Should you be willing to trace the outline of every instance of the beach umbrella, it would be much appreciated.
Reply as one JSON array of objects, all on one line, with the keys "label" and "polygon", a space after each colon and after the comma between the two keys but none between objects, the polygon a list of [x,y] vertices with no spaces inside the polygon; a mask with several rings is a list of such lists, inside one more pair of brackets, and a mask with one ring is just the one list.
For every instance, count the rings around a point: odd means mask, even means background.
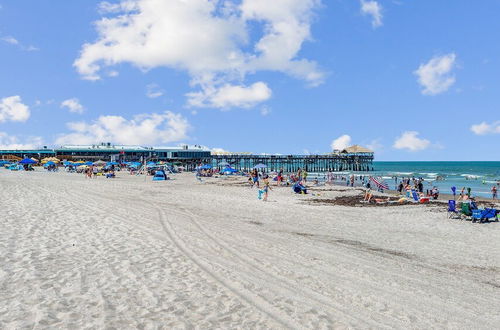
[{"label": "beach umbrella", "polygon": [[84,163],[84,165],[91,166],[93,165],[93,162],[89,161],[88,161]]},{"label": "beach umbrella", "polygon": [[119,165],[119,163],[111,161],[112,162],[108,162],[107,165]]},{"label": "beach umbrella", "polygon": [[382,178],[378,177],[370,177],[370,179],[378,188],[388,190],[389,188],[389,186],[384,182]]},{"label": "beach umbrella", "polygon": [[239,171],[235,169],[230,167],[225,167],[227,168],[223,169],[223,172],[232,173],[238,172]]},{"label": "beach umbrella", "polygon": [[21,164],[36,164],[37,162],[29,158],[26,158],[22,160],[18,163]]},{"label": "beach umbrella", "polygon": [[267,168],[267,165],[260,163],[256,165],[255,164],[254,169],[258,169]]},{"label": "beach umbrella", "polygon": [[212,165],[206,164],[201,166],[200,165],[200,169],[211,169],[212,167]]},{"label": "beach umbrella", "polygon": [[46,163],[50,161],[57,163],[61,162],[60,161],[58,158],[54,157],[46,157],[48,158],[43,158],[41,161],[42,165],[44,163]]},{"label": "beach umbrella", "polygon": [[106,162],[101,160],[99,160],[95,162],[94,161],[93,165],[98,166],[102,166],[106,165]]},{"label": "beach umbrella", "polygon": [[229,166],[230,164],[228,162],[224,161],[221,162],[217,165],[222,166]]},{"label": "beach umbrella", "polygon": [[55,165],[56,163],[52,161],[49,161],[44,164],[46,165]]}]

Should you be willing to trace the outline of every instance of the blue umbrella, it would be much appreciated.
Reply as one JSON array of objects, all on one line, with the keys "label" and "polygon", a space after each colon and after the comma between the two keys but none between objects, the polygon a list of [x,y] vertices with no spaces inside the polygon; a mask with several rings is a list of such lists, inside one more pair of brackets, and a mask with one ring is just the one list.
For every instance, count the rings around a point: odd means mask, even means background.
[{"label": "blue umbrella", "polygon": [[239,171],[235,169],[230,167],[226,167],[223,171],[223,172],[234,173]]},{"label": "blue umbrella", "polygon": [[55,162],[51,161],[49,161],[44,165],[48,166],[51,165],[55,165]]},{"label": "blue umbrella", "polygon": [[18,163],[21,164],[36,164],[37,162],[29,158],[26,158],[22,160]]},{"label": "blue umbrella", "polygon": [[93,162],[88,161],[84,163],[84,165],[91,166],[93,165]]},{"label": "blue umbrella", "polygon": [[254,165],[254,169],[268,168],[267,167],[267,165],[260,163],[261,164],[257,164],[255,167]]},{"label": "blue umbrella", "polygon": [[107,165],[119,165],[119,163],[115,162],[108,162]]},{"label": "blue umbrella", "polygon": [[213,167],[211,165],[207,164],[202,166],[201,165],[200,169],[210,169]]}]

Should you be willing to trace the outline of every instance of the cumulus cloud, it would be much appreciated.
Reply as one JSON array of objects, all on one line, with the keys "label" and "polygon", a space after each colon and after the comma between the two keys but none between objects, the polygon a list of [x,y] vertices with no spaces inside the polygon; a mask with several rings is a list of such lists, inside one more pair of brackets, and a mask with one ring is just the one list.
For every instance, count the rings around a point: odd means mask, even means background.
[{"label": "cumulus cloud", "polygon": [[83,45],[80,55],[73,64],[83,78],[91,80],[100,79],[103,68],[122,63],[129,63],[143,70],[164,67],[187,71],[191,77],[191,85],[200,91],[187,94],[191,105],[232,107],[247,106],[256,102],[236,99],[233,105],[230,98],[218,102],[211,99],[215,96],[222,97],[218,91],[233,86],[233,91],[245,89],[245,79],[247,75],[262,70],[279,71],[304,80],[311,85],[319,85],[325,76],[318,68],[316,63],[298,56],[304,42],[311,38],[310,27],[314,10],[320,5],[320,0],[234,0],[218,1],[196,0],[187,1],[177,0],[129,0],[116,3],[102,2],[98,10],[106,16],[95,23],[98,35],[97,41]]},{"label": "cumulus cloud", "polygon": [[9,150],[14,150],[35,149],[40,147],[43,143],[42,137],[28,137],[21,141],[17,136],[11,136],[4,132],[0,132],[0,149]]},{"label": "cumulus cloud", "polygon": [[451,73],[455,66],[456,54],[451,53],[446,55],[433,57],[429,62],[420,65],[418,69],[414,73],[418,78],[418,83],[423,87],[422,94],[427,95],[434,95],[442,93],[446,91],[455,83],[456,79]]},{"label": "cumulus cloud", "polygon": [[331,149],[334,150],[342,150],[350,146],[352,140],[350,136],[346,134],[343,135],[332,141],[331,145]]},{"label": "cumulus cloud", "polygon": [[234,107],[249,108],[254,106],[259,103],[267,100],[271,97],[272,93],[271,89],[264,82],[258,82],[248,86],[226,84],[218,88],[211,87],[199,92],[188,93],[188,104],[192,106],[201,107],[206,107],[227,108]]},{"label": "cumulus cloud", "polygon": [[471,131],[477,135],[498,134],[500,134],[500,121],[496,121],[491,123],[483,122],[479,124],[472,125],[470,129],[471,129]]},{"label": "cumulus cloud", "polygon": [[61,108],[67,108],[70,112],[75,113],[81,114],[83,113],[85,109],[84,108],[80,103],[80,101],[76,98],[73,98],[65,100],[61,103]]},{"label": "cumulus cloud", "polygon": [[164,93],[164,92],[160,87],[159,85],[152,83],[153,84],[148,84],[146,87],[146,96],[149,98],[157,98],[163,95]]},{"label": "cumulus cloud", "polygon": [[404,131],[395,141],[393,147],[397,149],[405,149],[413,152],[423,150],[428,148],[431,144],[429,140],[420,138],[418,137],[419,133],[415,131]]},{"label": "cumulus cloud", "polygon": [[61,135],[56,139],[56,144],[92,144],[104,142],[110,142],[120,144],[154,145],[160,143],[167,143],[179,141],[187,138],[187,133],[190,127],[188,121],[179,114],[168,111],[162,113],[143,114],[135,116],[129,120],[121,116],[101,116],[96,120],[89,123],[85,122],[71,122],[67,124],[68,128],[73,132]]},{"label": "cumulus cloud", "polygon": [[23,104],[20,96],[11,96],[0,99],[0,123],[4,122],[11,121],[23,122],[29,119],[30,115],[30,110],[27,105]]},{"label": "cumulus cloud", "polygon": [[382,21],[383,16],[382,11],[382,7],[377,1],[373,1],[361,0],[361,14],[371,16],[372,20],[372,24],[373,28],[375,28],[379,27],[383,24]]}]

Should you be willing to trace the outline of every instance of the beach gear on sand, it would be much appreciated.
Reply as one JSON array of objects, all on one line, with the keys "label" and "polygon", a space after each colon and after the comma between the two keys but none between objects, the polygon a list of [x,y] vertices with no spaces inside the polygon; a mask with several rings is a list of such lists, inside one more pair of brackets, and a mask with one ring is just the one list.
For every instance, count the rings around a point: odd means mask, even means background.
[{"label": "beach gear on sand", "polygon": [[448,218],[456,217],[458,214],[458,212],[456,208],[456,201],[454,200],[449,200],[448,203],[448,208],[447,212],[448,214]]},{"label": "beach gear on sand", "polygon": [[476,209],[472,210],[472,221],[476,221],[483,222],[490,219],[496,219],[498,213],[496,209],[488,208],[484,208],[486,209]]},{"label": "beach gear on sand", "polygon": [[307,188],[302,185],[299,183],[295,183],[292,187],[293,191],[298,194],[307,194]]},{"label": "beach gear on sand", "polygon": [[153,181],[162,181],[167,179],[167,176],[163,170],[158,170],[154,172],[156,173],[155,174],[153,178]]},{"label": "beach gear on sand", "polygon": [[259,189],[258,192],[258,198],[259,200],[262,199],[262,195],[263,195],[265,191],[263,189]]},{"label": "beach gear on sand", "polygon": [[370,179],[379,189],[388,190],[389,188],[388,184],[386,183],[385,182],[382,178],[378,177],[370,177]]}]

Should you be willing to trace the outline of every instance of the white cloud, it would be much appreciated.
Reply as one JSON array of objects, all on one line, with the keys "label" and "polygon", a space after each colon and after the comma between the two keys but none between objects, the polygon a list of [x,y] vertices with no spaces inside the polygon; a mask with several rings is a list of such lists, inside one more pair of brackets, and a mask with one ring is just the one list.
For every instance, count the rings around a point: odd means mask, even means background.
[{"label": "white cloud", "polygon": [[234,107],[249,108],[254,106],[259,103],[267,100],[271,97],[272,93],[271,89],[263,82],[257,82],[249,86],[235,85],[226,84],[218,88],[212,87],[208,87],[200,92],[187,93],[189,105],[197,107],[204,107],[229,108]]},{"label": "white cloud", "polygon": [[383,16],[382,11],[382,7],[377,1],[373,1],[361,0],[361,12],[363,15],[367,15],[371,16],[372,20],[372,24],[373,28],[375,28],[379,27],[383,24],[382,21]]},{"label": "white cloud", "polygon": [[271,113],[271,109],[267,106],[263,106],[260,110],[260,114],[263,116],[266,116],[270,114]]},{"label": "white cloud", "polygon": [[351,142],[351,138],[349,135],[345,134],[332,141],[331,145],[331,149],[334,150],[342,150],[350,146]]},{"label": "white cloud", "polygon": [[12,150],[35,149],[41,147],[43,143],[42,137],[27,137],[24,141],[20,141],[19,137],[14,136],[10,136],[4,132],[0,132],[0,149],[8,150]]},{"label": "white cloud", "polygon": [[374,139],[367,145],[367,149],[368,148],[374,151],[378,151],[378,152],[382,151],[384,147],[382,143],[381,144],[380,139]]},{"label": "white cloud", "polygon": [[476,124],[471,126],[471,131],[477,135],[498,134],[500,134],[500,120],[489,124],[485,122],[479,123],[481,124]]},{"label": "white cloud", "polygon": [[70,122],[67,126],[73,132],[61,135],[56,139],[56,144],[91,144],[105,142],[110,142],[120,144],[154,145],[158,143],[168,143],[182,140],[187,138],[187,132],[190,126],[187,120],[179,114],[168,111],[162,113],[143,114],[134,116],[130,121],[121,116],[102,116],[90,123],[82,122]]},{"label": "white cloud", "polygon": [[395,140],[393,147],[397,149],[406,149],[410,151],[418,151],[423,150],[428,148],[431,144],[429,140],[423,139],[418,137],[419,133],[415,131],[404,131],[402,135]]},{"label": "white cloud", "polygon": [[14,45],[19,45],[19,41],[13,37],[11,36],[5,36],[7,37],[2,37],[1,40],[7,43]]},{"label": "white cloud", "polygon": [[6,37],[1,37],[0,40],[1,40],[9,44],[17,46],[22,50],[27,51],[36,51],[40,50],[38,48],[31,45],[30,46],[26,46],[22,44],[15,38],[11,36],[4,36]]},{"label": "white cloud", "polygon": [[29,119],[30,115],[30,110],[27,105],[23,104],[20,96],[11,96],[0,99],[0,123],[10,121],[14,121],[23,122]]},{"label": "white cloud", "polygon": [[81,114],[83,113],[85,109],[84,108],[80,103],[80,101],[76,98],[73,98],[65,100],[61,103],[61,108],[67,108],[70,112],[75,113]]},{"label": "white cloud", "polygon": [[146,87],[146,96],[149,98],[156,98],[161,96],[165,93],[164,92],[157,84],[151,83],[153,84],[148,84]]},{"label": "white cloud", "polygon": [[451,73],[451,72],[455,66],[456,54],[452,53],[446,55],[433,57],[429,62],[420,65],[418,69],[414,73],[418,78],[418,83],[423,87],[422,94],[427,95],[434,95],[442,93],[446,91],[454,84],[456,79]]},{"label": "white cloud", "polygon": [[[130,63],[143,70],[147,70],[158,67],[165,67],[187,71],[191,77],[191,85],[202,90],[187,95],[198,95],[196,106],[216,106],[220,103],[210,100],[213,94],[218,95],[217,90],[230,86],[244,88],[246,75],[262,70],[279,71],[304,80],[311,85],[320,84],[324,78],[324,74],[318,69],[315,62],[299,58],[298,55],[304,42],[310,39],[310,28],[313,12],[320,4],[320,0],[234,0],[218,1],[196,0],[187,1],[175,0],[128,0],[113,4],[104,1],[99,7],[100,12],[108,15],[95,23],[99,38],[93,43],[84,44],[79,57],[75,60],[74,65],[83,78],[91,80],[100,79],[102,68],[122,63]],[[221,101],[222,107],[255,104],[244,100],[233,103]],[[193,105],[192,98],[188,102]]]}]

